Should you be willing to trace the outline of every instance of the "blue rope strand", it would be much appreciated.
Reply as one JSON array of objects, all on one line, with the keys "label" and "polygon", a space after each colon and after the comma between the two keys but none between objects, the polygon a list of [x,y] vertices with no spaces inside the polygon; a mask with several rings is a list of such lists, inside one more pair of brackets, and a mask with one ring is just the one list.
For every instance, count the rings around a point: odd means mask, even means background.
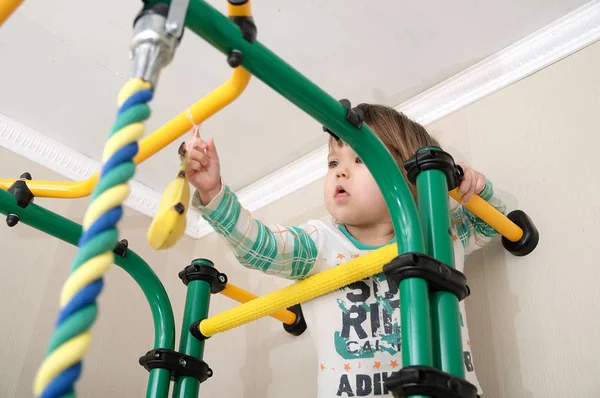
[{"label": "blue rope strand", "polygon": [[94,303],[96,298],[103,288],[103,279],[100,278],[95,281],[87,285],[73,296],[71,300],[63,307],[59,313],[56,325],[58,326],[66,319],[70,316],[86,306]]},{"label": "blue rope strand", "polygon": [[89,242],[90,239],[111,228],[120,220],[123,214],[123,210],[122,207],[115,207],[110,210],[102,216],[97,219],[82,235],[79,242],[79,245],[82,246]]},{"label": "blue rope strand", "polygon": [[129,108],[133,107],[135,105],[149,102],[152,98],[153,94],[153,90],[142,90],[137,92],[127,99],[122,105],[117,112],[117,116],[124,112]]},{"label": "blue rope strand", "polygon": [[138,151],[138,142],[128,144],[128,145],[120,149],[111,156],[106,162],[103,166],[101,172],[101,177],[103,176],[111,170],[123,163],[127,162],[134,158]]},{"label": "blue rope strand", "polygon": [[72,391],[72,386],[74,382],[78,379],[81,373],[82,367],[81,362],[79,362],[74,365],[66,369],[54,379],[50,382],[39,398],[44,398],[61,397],[66,394]]}]

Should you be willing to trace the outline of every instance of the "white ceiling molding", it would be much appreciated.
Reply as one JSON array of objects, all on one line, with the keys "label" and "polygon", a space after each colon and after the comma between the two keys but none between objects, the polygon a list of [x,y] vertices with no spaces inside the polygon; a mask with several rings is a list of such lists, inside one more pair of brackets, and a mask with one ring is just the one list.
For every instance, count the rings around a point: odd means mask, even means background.
[{"label": "white ceiling molding", "polygon": [[[481,62],[395,108],[422,124],[428,125],[562,59],[600,39],[600,0],[584,6]],[[0,114],[0,145],[72,180],[81,180],[87,178],[99,169],[100,165],[88,157],[73,150]],[[238,192],[238,198],[249,211],[256,211],[322,178],[326,172],[325,162],[327,149],[325,145]],[[132,193],[125,205],[151,218],[155,213],[162,194],[132,180]],[[194,238],[200,238],[214,231],[196,212],[189,212],[187,234]]]},{"label": "white ceiling molding", "polygon": [[428,125],[540,70],[584,48],[600,39],[600,1],[593,1],[585,5],[499,52],[402,104],[395,108],[422,124]]}]

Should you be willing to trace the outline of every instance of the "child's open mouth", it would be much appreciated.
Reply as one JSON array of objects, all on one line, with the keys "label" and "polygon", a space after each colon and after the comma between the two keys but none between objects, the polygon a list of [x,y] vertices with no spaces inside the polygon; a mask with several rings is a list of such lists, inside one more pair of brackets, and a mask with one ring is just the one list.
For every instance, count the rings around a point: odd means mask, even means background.
[{"label": "child's open mouth", "polygon": [[341,186],[337,186],[335,190],[334,199],[338,202],[340,202],[345,200],[351,195]]}]

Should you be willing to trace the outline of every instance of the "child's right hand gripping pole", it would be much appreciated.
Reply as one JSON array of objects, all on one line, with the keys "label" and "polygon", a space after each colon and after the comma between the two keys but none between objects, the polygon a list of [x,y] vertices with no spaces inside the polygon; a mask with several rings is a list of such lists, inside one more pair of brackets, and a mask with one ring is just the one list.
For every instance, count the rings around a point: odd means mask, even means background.
[{"label": "child's right hand gripping pole", "polygon": [[[478,195],[474,195],[465,206],[469,210],[488,224],[502,235],[502,243],[505,249],[516,256],[524,256],[529,254],[536,248],[539,241],[539,232],[527,214],[521,210],[515,210],[511,212],[506,216],[501,213]],[[450,192],[450,196],[460,203],[463,197],[458,193],[458,187]]]}]

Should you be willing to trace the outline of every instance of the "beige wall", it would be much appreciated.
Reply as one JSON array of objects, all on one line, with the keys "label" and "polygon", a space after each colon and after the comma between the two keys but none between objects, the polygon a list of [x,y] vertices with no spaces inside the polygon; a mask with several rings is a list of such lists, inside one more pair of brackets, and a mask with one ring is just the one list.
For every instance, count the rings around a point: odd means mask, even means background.
[{"label": "beige wall", "polygon": [[[600,203],[597,185],[600,162],[597,154],[600,99],[600,44],[596,44],[429,127],[456,159],[463,159],[487,174],[510,209],[521,208],[533,218],[541,233],[540,247],[529,257],[517,258],[505,252],[498,241],[469,260],[466,271],[473,294],[467,301],[469,323],[476,364],[486,397],[600,397],[600,379],[595,374],[600,365],[597,338],[600,334],[598,271],[593,249],[600,237]],[[30,385],[50,335],[57,310],[58,295],[75,249],[21,225],[14,229],[0,228],[0,248],[4,254],[0,274],[0,336],[3,354],[0,358],[0,397],[30,397]],[[314,352],[306,336],[295,338],[281,331],[281,324],[271,319],[264,319],[210,339],[206,349],[206,358],[216,375],[202,387],[203,396],[314,397]],[[85,359],[85,370],[78,389],[84,397],[143,396],[147,375],[136,361],[152,344],[151,317],[141,293],[125,273],[115,268],[110,273],[100,301],[101,316],[94,328],[94,345]],[[285,283],[241,268],[214,234],[196,243],[186,238],[174,249],[165,253],[153,253],[145,242],[145,232],[150,220],[129,211],[121,226],[133,249],[151,264],[171,294],[178,328],[181,318],[185,291],[176,274],[191,258],[201,256],[213,259],[221,270],[228,273],[231,281],[261,295]],[[320,181],[254,214],[266,222],[293,223],[324,216]],[[1,176],[16,176],[26,169],[41,179],[58,177],[6,151],[0,152]],[[37,202],[79,221],[88,200]],[[222,297],[213,297],[212,314],[235,304]]]},{"label": "beige wall", "polygon": [[600,397],[600,378],[596,375],[600,365],[599,267],[596,255],[600,233],[599,147],[600,103],[600,42],[430,126],[457,158],[462,158],[487,174],[510,209],[520,208],[527,212],[537,225],[541,235],[539,248],[527,258],[516,258],[507,253],[498,242],[470,261],[467,271],[474,293],[467,303],[475,359],[483,385],[491,397]]}]

